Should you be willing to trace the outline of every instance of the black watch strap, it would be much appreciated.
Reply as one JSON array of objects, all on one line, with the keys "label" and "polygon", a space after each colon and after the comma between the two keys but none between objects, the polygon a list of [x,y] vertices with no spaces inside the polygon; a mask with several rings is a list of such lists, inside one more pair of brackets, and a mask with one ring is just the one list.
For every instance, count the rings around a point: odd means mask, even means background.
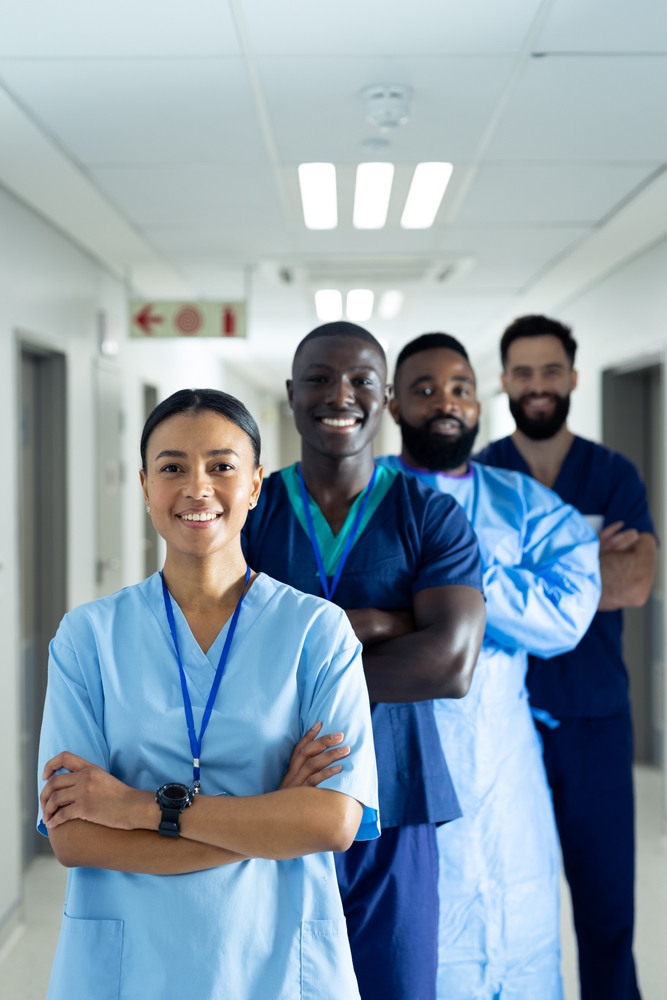
[{"label": "black watch strap", "polygon": [[161,809],[161,821],[158,830],[159,833],[167,836],[176,837],[180,836],[180,810],[162,806]]}]

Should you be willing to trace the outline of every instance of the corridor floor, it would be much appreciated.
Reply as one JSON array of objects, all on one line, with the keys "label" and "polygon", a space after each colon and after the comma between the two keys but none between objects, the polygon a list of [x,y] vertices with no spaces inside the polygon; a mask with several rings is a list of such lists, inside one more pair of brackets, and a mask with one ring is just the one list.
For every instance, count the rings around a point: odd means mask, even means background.
[{"label": "corridor floor", "polygon": [[[637,927],[635,948],[643,1000],[664,1000],[667,994],[667,838],[661,831],[660,811],[662,774],[657,770],[639,766],[636,772],[638,863],[637,868]],[[52,858],[38,858],[26,873],[24,923],[20,925],[0,953],[0,1000],[44,1000],[59,929],[66,873]],[[576,972],[576,947],[572,929],[568,892],[563,882],[563,970],[566,1000],[579,1000]]]}]

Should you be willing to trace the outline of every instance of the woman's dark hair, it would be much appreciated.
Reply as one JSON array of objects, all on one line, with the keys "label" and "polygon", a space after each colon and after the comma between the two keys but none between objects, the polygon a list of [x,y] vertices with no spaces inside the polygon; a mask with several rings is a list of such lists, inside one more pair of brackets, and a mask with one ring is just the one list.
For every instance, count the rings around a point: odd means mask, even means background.
[{"label": "woman's dark hair", "polygon": [[150,414],[144,426],[140,444],[142,467],[145,473],[147,445],[151,435],[157,426],[171,417],[182,413],[193,414],[204,412],[215,412],[234,424],[247,434],[252,444],[255,465],[259,465],[261,449],[261,438],[256,422],[244,404],[234,397],[222,391],[211,389],[183,389],[174,393],[156,406]]},{"label": "woman's dark hair", "polygon": [[527,315],[516,319],[508,326],[503,335],[500,344],[501,361],[504,369],[510,344],[521,338],[549,335],[554,336],[560,340],[571,365],[574,365],[577,343],[572,336],[571,328],[555,320],[542,315]]}]

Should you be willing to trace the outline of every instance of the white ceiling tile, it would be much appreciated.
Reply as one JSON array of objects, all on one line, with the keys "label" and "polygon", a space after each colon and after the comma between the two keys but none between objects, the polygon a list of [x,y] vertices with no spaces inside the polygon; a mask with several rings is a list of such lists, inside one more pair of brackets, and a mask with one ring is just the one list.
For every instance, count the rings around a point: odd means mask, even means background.
[{"label": "white ceiling tile", "polygon": [[36,119],[84,164],[121,164],[264,161],[266,156],[241,59],[158,60],[96,60],[17,62],[0,62],[0,77]]},{"label": "white ceiling tile", "polygon": [[[308,161],[358,162],[364,159],[387,159],[393,162],[414,163],[423,160],[469,160],[473,155],[483,130],[492,113],[513,64],[508,57],[384,58],[317,59],[308,57],[295,60],[264,58],[257,62],[281,157],[287,163]],[[365,86],[388,79],[409,85],[414,89],[409,122],[386,134],[390,146],[374,151],[361,145],[363,138],[380,137],[377,129],[366,122],[361,92]]]},{"label": "white ceiling tile", "polygon": [[661,0],[568,0],[557,0],[536,45],[538,51],[585,52],[646,52],[667,51],[667,4]]},{"label": "white ceiling tile", "polygon": [[0,34],[0,57],[19,58],[70,58],[237,54],[239,50],[228,4],[219,0],[139,0],[78,0],[31,0],[30,3],[5,2],[2,6],[2,30]]},{"label": "white ceiling tile", "polygon": [[141,227],[209,227],[214,232],[220,228],[240,228],[246,225],[257,226],[282,224],[282,217],[276,189],[269,168],[263,165],[249,164],[195,165],[101,168],[93,171],[93,175],[101,188],[121,209]]},{"label": "white ceiling tile", "polygon": [[387,4],[386,0],[339,0],[335,4],[309,0],[246,0],[243,7],[255,53],[268,54],[329,55],[333,54],[468,53],[514,52],[519,48],[540,5],[540,0],[514,0],[510,3],[500,3],[496,0],[446,0],[414,0],[409,5]]},{"label": "white ceiling tile", "polygon": [[474,291],[515,291],[522,288],[535,277],[547,264],[583,238],[591,230],[585,227],[565,226],[512,226],[502,227],[457,225],[450,230],[441,241],[442,250],[460,258],[475,257],[475,265],[456,285],[456,290],[459,295]]},{"label": "white ceiling tile", "polygon": [[549,57],[532,59],[519,84],[487,155],[487,159],[524,160],[662,161],[667,160],[667,133],[662,95],[667,91],[667,57]]},{"label": "white ceiling tile", "polygon": [[653,166],[633,164],[551,163],[487,163],[482,166],[458,216],[459,223],[525,223],[573,222],[593,223],[608,213],[652,173]]}]

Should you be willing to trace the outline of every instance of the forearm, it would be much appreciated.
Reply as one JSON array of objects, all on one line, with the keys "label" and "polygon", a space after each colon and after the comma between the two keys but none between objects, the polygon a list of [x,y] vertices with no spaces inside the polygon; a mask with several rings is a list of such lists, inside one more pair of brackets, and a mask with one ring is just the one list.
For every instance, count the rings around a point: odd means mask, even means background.
[{"label": "forearm", "polygon": [[281,860],[322,852],[347,850],[353,841],[361,821],[362,807],[357,801],[342,793],[323,789],[299,787],[256,796],[238,797],[198,796],[192,807],[184,812],[181,819],[182,837],[253,857]]},{"label": "forearm", "polygon": [[58,860],[66,867],[92,867],[124,872],[159,875],[183,874],[223,866],[247,859],[243,855],[218,847],[182,838],[169,838],[150,830],[118,830],[75,818],[49,831],[49,839]]},{"label": "forearm", "polygon": [[648,541],[641,540],[636,546],[625,552],[608,551],[600,555],[600,566],[602,585],[602,593],[599,605],[600,611],[609,611],[627,607],[641,607],[646,603],[652,586],[655,560],[655,541],[650,535]]},{"label": "forearm", "polygon": [[434,626],[399,638],[364,648],[363,661],[371,701],[394,703],[425,701],[435,698],[462,698],[468,691],[481,643],[483,626],[478,636],[471,638],[461,635],[460,631],[447,631]]}]

